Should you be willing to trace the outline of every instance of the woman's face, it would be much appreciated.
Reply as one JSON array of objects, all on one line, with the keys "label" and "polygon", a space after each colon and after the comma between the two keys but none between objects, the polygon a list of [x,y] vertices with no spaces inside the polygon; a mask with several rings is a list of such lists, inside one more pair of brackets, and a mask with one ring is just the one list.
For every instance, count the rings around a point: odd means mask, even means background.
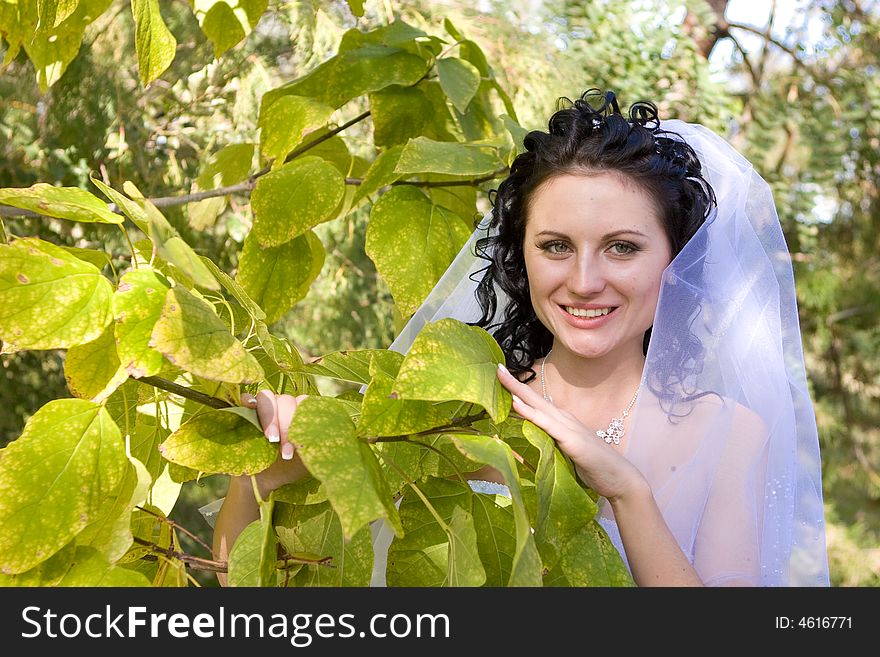
[{"label": "woman's face", "polygon": [[641,355],[644,332],[652,325],[658,299],[662,272],[671,260],[671,249],[653,201],[635,185],[614,174],[585,175],[563,174],[549,179],[533,193],[528,211],[523,248],[532,304],[538,317],[554,336],[556,345],[560,344],[581,357],[598,358],[611,354],[623,355],[636,351]]}]

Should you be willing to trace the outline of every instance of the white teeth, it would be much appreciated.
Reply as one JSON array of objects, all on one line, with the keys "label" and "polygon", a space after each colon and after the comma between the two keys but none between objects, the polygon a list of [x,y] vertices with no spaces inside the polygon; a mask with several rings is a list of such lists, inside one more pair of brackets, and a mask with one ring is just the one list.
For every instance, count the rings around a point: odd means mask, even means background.
[{"label": "white teeth", "polygon": [[596,317],[605,315],[611,312],[612,308],[594,309],[580,309],[566,306],[565,309],[570,315],[581,317]]}]

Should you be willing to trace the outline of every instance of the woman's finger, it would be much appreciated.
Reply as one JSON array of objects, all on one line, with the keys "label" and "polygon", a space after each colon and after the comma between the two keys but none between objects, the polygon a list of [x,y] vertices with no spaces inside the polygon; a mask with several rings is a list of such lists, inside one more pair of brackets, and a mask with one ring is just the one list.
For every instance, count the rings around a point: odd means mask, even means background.
[{"label": "woman's finger", "polygon": [[527,385],[521,382],[503,365],[499,363],[498,372],[498,377],[503,386],[509,391],[531,406],[538,408],[544,403],[547,403],[541,395]]},{"label": "woman's finger", "polygon": [[280,431],[281,455],[284,460],[292,460],[294,453],[294,446],[288,439],[288,430],[298,405],[297,399],[291,395],[283,394],[276,397],[277,407],[277,413]]},{"label": "woman's finger", "polygon": [[255,396],[251,394],[247,393],[241,393],[240,398],[242,405],[248,408],[255,409],[257,405]]},{"label": "woman's finger", "polygon": [[260,423],[269,442],[276,443],[280,441],[280,431],[277,413],[277,407],[275,394],[268,390],[260,390],[256,396],[256,404],[257,412]]}]

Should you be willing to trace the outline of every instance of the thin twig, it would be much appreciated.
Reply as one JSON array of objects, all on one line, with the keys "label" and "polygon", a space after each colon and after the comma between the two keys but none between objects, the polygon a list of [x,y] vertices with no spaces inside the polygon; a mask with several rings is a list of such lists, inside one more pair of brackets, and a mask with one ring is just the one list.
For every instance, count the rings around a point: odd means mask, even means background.
[{"label": "thin twig", "polygon": [[168,548],[163,548],[156,544],[135,536],[132,540],[139,545],[149,548],[153,554],[160,555],[177,559],[194,569],[215,572],[228,572],[228,563],[225,561],[217,561],[193,556],[178,552],[169,546]]},{"label": "thin twig", "polygon": [[174,383],[158,377],[152,376],[146,376],[135,380],[139,382],[159,388],[216,409],[221,409],[234,406],[226,401]]},{"label": "thin twig", "polygon": [[140,506],[136,506],[137,509],[155,517],[161,521],[169,524],[172,528],[177,529],[204,547],[209,553],[213,552],[212,548],[200,538],[192,533],[181,525],[175,521],[162,515]]}]

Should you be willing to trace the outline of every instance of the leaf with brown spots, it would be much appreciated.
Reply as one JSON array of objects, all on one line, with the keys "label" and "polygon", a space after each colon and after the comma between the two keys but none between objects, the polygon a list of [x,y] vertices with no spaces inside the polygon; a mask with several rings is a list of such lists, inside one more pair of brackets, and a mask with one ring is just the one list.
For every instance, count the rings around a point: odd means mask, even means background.
[{"label": "leaf with brown spots", "polygon": [[113,286],[96,267],[66,252],[61,248],[37,238],[24,238],[7,245],[0,244],[0,340],[11,343],[18,349],[43,349],[66,348],[96,340],[112,320],[110,302]]},{"label": "leaf with brown spots", "polygon": [[0,452],[0,572],[10,574],[23,572],[49,558],[63,547],[86,526],[99,518],[103,502],[122,482],[128,463],[120,430],[102,406],[81,399],[62,399],[49,402],[29,419],[21,436]]},{"label": "leaf with brown spots", "polygon": [[264,372],[258,362],[230,332],[226,326],[209,305],[181,287],[168,290],[161,318],[154,325],[150,346],[162,353],[174,364],[196,375],[210,380],[235,383],[255,383],[263,380]]},{"label": "leaf with brown spots", "polygon": [[162,275],[150,269],[142,267],[128,272],[122,278],[112,300],[114,315],[116,320],[115,331],[119,360],[130,375],[136,378],[155,375],[161,370],[163,362],[162,354],[149,346],[153,329],[160,317],[170,285]]}]

